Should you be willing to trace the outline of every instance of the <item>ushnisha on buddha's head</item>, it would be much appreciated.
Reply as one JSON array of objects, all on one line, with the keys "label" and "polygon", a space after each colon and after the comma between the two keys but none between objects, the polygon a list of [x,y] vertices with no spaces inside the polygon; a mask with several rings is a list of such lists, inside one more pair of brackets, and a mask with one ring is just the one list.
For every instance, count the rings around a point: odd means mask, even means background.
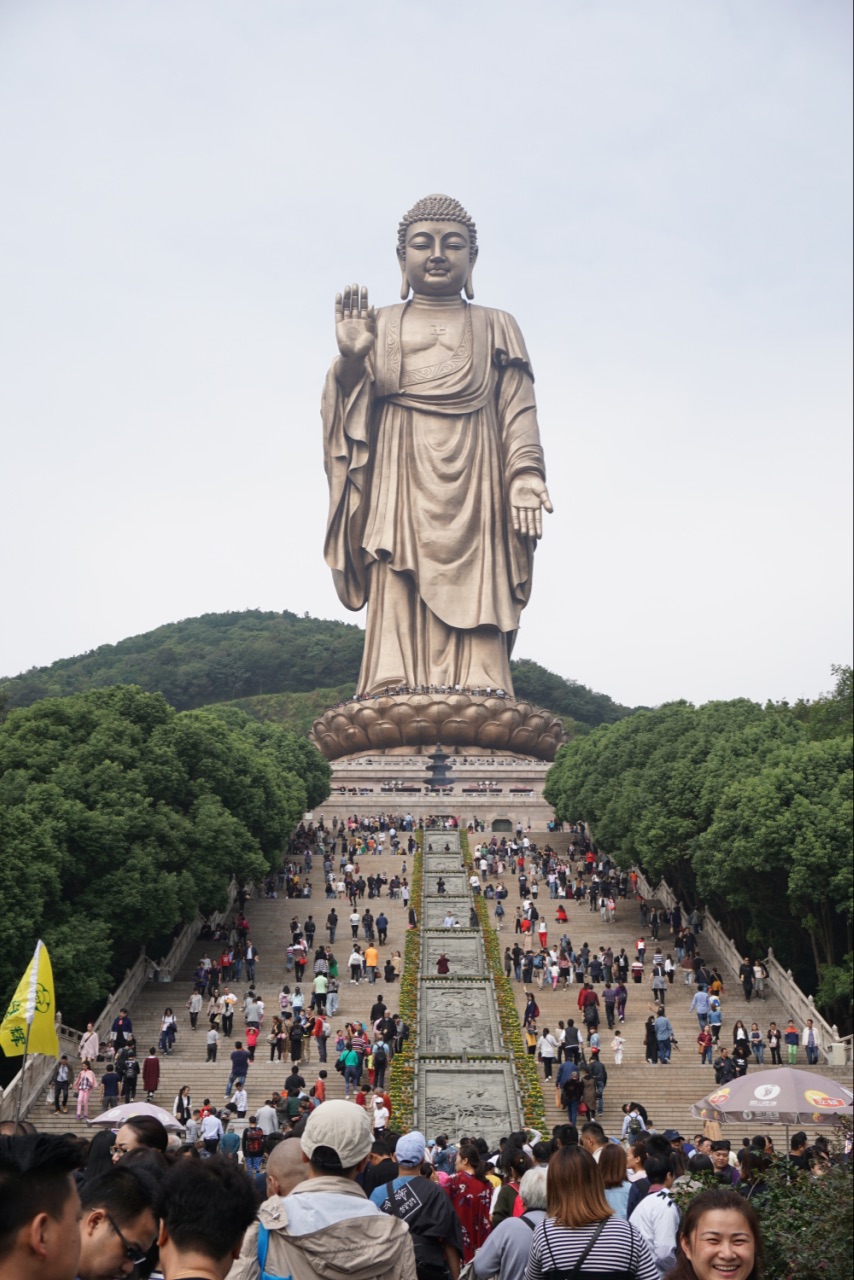
[{"label": "ushnisha on buddha's head", "polygon": [[474,297],[472,274],[478,251],[476,225],[459,202],[445,195],[430,195],[417,202],[404,216],[399,225],[397,253],[402,275],[401,298],[408,298],[410,290],[418,296],[440,298],[457,297],[463,290],[468,300]]}]

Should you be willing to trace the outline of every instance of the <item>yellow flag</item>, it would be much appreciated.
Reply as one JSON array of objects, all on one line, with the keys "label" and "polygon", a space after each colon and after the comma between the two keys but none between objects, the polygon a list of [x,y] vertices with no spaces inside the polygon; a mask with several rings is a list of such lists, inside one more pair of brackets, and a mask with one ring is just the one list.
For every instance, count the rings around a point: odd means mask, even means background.
[{"label": "yellow flag", "polygon": [[39,940],[34,954],[16,990],[0,1026],[0,1045],[7,1056],[22,1056],[25,1051],[59,1057],[59,1048],[55,1023],[56,1015],[56,1003],[52,968],[47,950],[43,942]]}]

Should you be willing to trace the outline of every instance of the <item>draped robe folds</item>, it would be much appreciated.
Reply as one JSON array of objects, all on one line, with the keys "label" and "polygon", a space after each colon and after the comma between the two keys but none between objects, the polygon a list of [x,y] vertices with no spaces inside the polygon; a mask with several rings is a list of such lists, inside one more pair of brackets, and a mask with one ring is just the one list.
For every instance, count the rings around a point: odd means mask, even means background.
[{"label": "draped robe folds", "polygon": [[403,369],[400,328],[407,303],[378,310],[376,346],[359,382],[345,395],[332,367],[323,393],[324,459],[331,497],[324,554],[342,604],[355,611],[369,604],[359,692],[368,694],[392,686],[434,685],[501,688],[512,695],[509,660],[522,609],[529,599],[535,540],[514,532],[508,498],[510,481],[527,470],[545,478],[530,365],[522,336],[511,315],[467,305],[461,341],[455,353],[429,368]]}]

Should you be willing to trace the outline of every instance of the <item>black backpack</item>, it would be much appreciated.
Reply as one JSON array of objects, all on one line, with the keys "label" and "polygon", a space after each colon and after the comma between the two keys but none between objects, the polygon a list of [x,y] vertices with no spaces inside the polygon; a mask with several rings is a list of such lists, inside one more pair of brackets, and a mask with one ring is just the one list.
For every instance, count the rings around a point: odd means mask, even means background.
[{"label": "black backpack", "polygon": [[374,1047],[372,1056],[373,1058],[374,1066],[385,1064],[387,1060],[387,1055],[385,1047],[383,1045],[379,1044]]}]

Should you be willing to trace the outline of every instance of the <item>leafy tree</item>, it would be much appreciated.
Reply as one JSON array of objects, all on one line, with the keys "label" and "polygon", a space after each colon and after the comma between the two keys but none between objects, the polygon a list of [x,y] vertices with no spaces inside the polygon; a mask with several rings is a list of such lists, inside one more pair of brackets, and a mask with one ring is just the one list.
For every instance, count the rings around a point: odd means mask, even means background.
[{"label": "leafy tree", "polygon": [[307,740],[272,723],[261,723],[245,711],[242,703],[207,707],[206,713],[226,723],[250,742],[270,755],[282,770],[301,779],[305,786],[305,802],[302,809],[313,809],[329,795],[331,774],[331,768],[323,755]]},{"label": "leafy tree", "polygon": [[224,907],[230,878],[258,879],[279,862],[289,836],[306,808],[309,792],[321,798],[328,790],[329,768],[314,748],[272,725],[263,726],[234,711],[220,718],[201,711],[176,712],[161,695],[116,685],[14,711],[0,727],[0,888],[6,917],[13,925],[14,945],[0,949],[0,1003],[10,995],[40,935],[54,955],[58,1002],[66,1019],[84,1021],[144,945],[167,947],[172,934],[197,913]]},{"label": "leafy tree", "polygon": [[748,941],[755,946],[773,944],[782,955],[790,954],[793,927],[806,932],[813,958],[812,986],[824,975],[824,999],[829,995],[833,972],[851,949],[850,929],[854,914],[852,831],[854,824],[852,739],[831,738],[819,741],[801,741],[776,753],[771,763],[751,776],[735,780],[724,790],[711,823],[696,845],[694,867],[700,892],[723,902],[728,919],[740,922]]},{"label": "leafy tree", "polygon": [[833,690],[812,702],[801,700],[792,708],[795,715],[806,724],[810,736],[818,740],[830,737],[850,735],[854,724],[854,673],[851,666],[833,665],[831,670],[836,682]]}]

